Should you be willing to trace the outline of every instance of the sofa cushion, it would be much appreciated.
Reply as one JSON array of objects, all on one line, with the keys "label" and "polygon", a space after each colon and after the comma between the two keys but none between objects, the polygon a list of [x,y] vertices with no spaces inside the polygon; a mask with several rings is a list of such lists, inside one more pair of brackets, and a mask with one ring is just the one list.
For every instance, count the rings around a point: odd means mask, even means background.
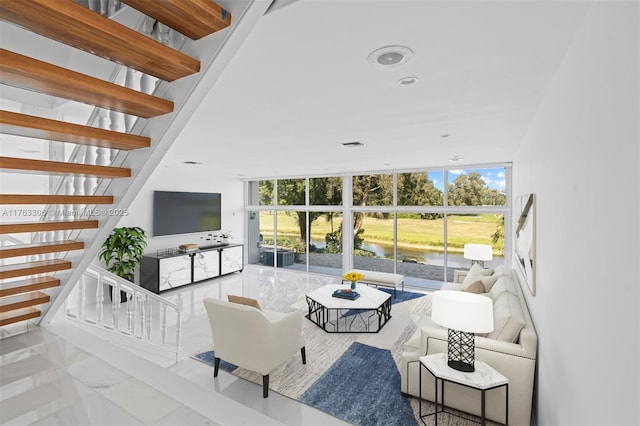
[{"label": "sofa cushion", "polygon": [[251,298],[233,295],[229,294],[228,296],[228,300],[229,302],[251,306],[258,309],[258,310],[262,310],[257,300]]},{"label": "sofa cushion", "polygon": [[480,280],[478,280],[463,288],[463,292],[464,291],[472,293],[479,294],[485,293],[485,288],[483,282]]},{"label": "sofa cushion", "polygon": [[421,331],[423,327],[438,328],[443,328],[431,320],[431,316],[425,316],[417,325],[417,329],[409,340],[405,343],[404,348],[405,351],[410,351],[419,350],[421,346]]},{"label": "sofa cushion", "polygon": [[478,275],[489,276],[493,274],[495,270],[491,269],[485,269],[477,263],[474,263],[469,270],[467,274],[468,275]]},{"label": "sofa cushion", "polygon": [[448,282],[444,282],[441,287],[440,290],[445,290],[460,291],[461,289],[461,284],[459,283]]},{"label": "sofa cushion", "polygon": [[500,265],[494,269],[492,275],[500,276],[501,275],[505,274],[506,269],[504,265]]},{"label": "sofa cushion", "polygon": [[525,324],[523,314],[517,296],[507,291],[503,291],[494,302],[494,330],[486,336],[489,338],[514,343],[518,342],[520,332]]},{"label": "sofa cushion", "polygon": [[467,288],[479,280],[483,284],[485,289],[483,292],[489,292],[491,288],[498,278],[497,276],[468,275],[467,275],[463,281],[461,286],[461,290],[466,291]]},{"label": "sofa cushion", "polygon": [[508,292],[514,295],[518,296],[517,290],[515,287],[515,283],[512,278],[506,275],[501,275],[503,276],[499,276],[497,280],[491,288],[489,292],[493,300],[496,301],[500,295],[504,292]]}]

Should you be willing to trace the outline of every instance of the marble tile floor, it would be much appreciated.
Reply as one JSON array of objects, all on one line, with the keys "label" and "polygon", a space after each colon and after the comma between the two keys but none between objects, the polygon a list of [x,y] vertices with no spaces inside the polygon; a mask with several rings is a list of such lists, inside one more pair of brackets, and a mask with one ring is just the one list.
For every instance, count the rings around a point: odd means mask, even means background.
[{"label": "marble tile floor", "polygon": [[265,309],[282,310],[299,301],[311,290],[336,281],[337,277],[300,273],[248,265],[243,272],[182,288],[163,294],[170,300],[180,294],[184,301],[183,344],[184,359],[177,363],[154,357],[151,353],[131,352],[96,336],[91,330],[60,318],[48,325],[23,334],[0,340],[0,424],[103,425],[212,425],[220,424],[272,425],[342,425],[346,423],[318,410],[272,392],[267,400],[262,398],[260,387],[224,371],[214,381],[212,368],[189,357],[210,347],[212,343],[208,321],[202,302],[205,297],[226,298],[228,293],[256,298]]}]

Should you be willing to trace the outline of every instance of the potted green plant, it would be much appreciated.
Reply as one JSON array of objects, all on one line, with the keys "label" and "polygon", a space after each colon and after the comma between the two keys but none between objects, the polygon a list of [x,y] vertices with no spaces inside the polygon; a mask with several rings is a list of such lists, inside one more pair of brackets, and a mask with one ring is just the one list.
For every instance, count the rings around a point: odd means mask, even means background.
[{"label": "potted green plant", "polygon": [[[146,233],[142,228],[136,227],[122,227],[118,228],[114,228],[108,238],[103,242],[101,250],[98,255],[99,259],[103,261],[107,269],[118,276],[132,282],[134,281],[134,272],[141,260],[144,254],[144,250],[147,246]],[[121,302],[126,300],[126,295],[121,291]]]}]

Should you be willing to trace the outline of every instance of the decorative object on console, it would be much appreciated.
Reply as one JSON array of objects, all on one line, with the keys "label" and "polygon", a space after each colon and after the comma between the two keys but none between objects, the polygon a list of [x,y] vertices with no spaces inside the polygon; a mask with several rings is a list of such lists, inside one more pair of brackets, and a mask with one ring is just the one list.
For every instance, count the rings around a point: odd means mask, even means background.
[{"label": "decorative object on console", "polygon": [[472,265],[476,263],[480,264],[480,266],[484,266],[484,261],[488,261],[492,260],[492,248],[490,245],[478,244],[464,244],[464,258],[472,261]]},{"label": "decorative object on console", "polygon": [[183,253],[188,253],[196,251],[200,248],[199,247],[197,244],[192,243],[188,243],[186,244],[182,244],[178,246],[179,250]]},{"label": "decorative object on console", "polygon": [[493,302],[491,298],[467,292],[442,290],[433,293],[432,310],[432,321],[448,329],[448,365],[457,370],[467,372],[475,371],[474,363],[475,355],[475,333],[489,333],[493,331]]},{"label": "decorative object on console", "polygon": [[[118,276],[132,282],[134,281],[134,272],[141,260],[144,254],[144,250],[147,246],[146,233],[142,228],[136,227],[123,227],[119,228],[114,228],[108,238],[103,242],[101,251],[99,253],[98,258],[103,261],[108,270]],[[121,302],[126,301],[126,294],[121,292]]]},{"label": "decorative object on console", "polygon": [[364,275],[360,273],[351,271],[343,275],[343,279],[351,282],[351,290],[355,290],[357,281],[364,279]]},{"label": "decorative object on console", "polygon": [[514,198],[514,212],[519,215],[516,222],[514,255],[520,271],[521,271],[533,296],[535,296],[535,195],[534,193]]},{"label": "decorative object on console", "polygon": [[232,236],[232,235],[230,230],[225,230],[220,233],[221,240],[222,238],[222,243],[227,244]]}]

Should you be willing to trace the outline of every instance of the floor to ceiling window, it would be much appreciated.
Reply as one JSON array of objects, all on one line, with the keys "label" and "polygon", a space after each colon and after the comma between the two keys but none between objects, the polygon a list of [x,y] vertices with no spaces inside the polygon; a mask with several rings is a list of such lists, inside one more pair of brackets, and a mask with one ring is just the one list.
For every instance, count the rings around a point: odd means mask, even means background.
[{"label": "floor to ceiling window", "polygon": [[510,164],[460,169],[448,168],[337,176],[256,180],[247,182],[248,251],[249,263],[341,276],[343,269],[352,268],[401,273],[408,285],[436,287],[443,281],[452,281],[453,269],[468,269],[472,261],[463,257],[464,243],[489,244],[495,256],[486,266],[496,266],[504,261],[505,239],[505,220],[509,220],[508,188]]}]

